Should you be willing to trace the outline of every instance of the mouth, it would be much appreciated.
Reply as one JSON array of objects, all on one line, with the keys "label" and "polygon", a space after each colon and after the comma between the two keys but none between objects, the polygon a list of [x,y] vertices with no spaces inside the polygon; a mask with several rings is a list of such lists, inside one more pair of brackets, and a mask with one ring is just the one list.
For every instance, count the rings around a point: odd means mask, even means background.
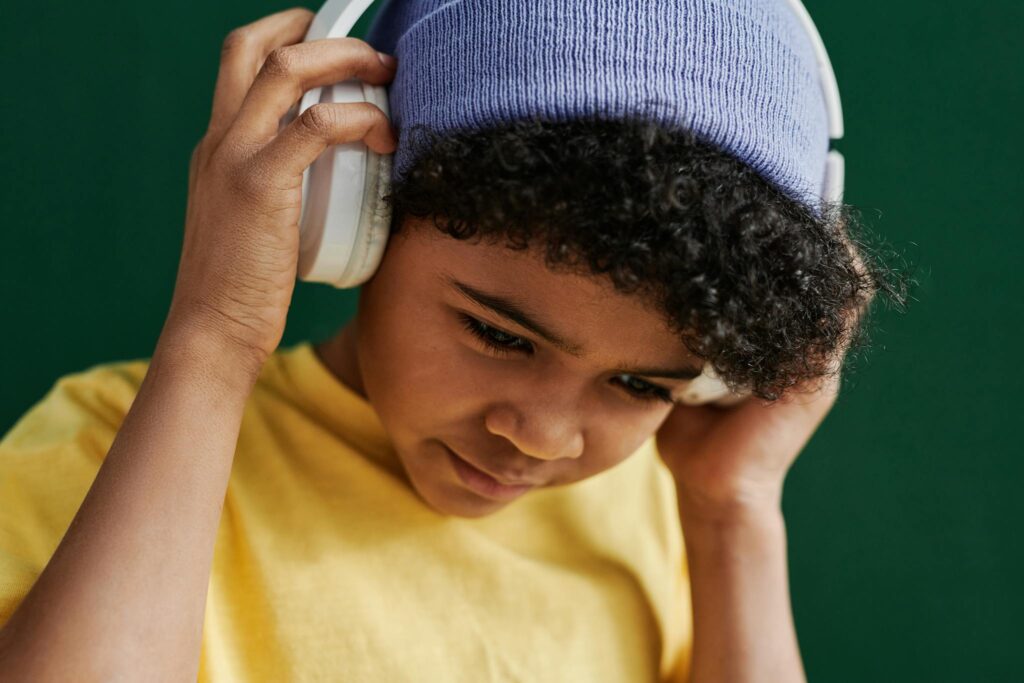
[{"label": "mouth", "polygon": [[488,473],[478,468],[459,456],[445,445],[454,470],[462,482],[472,490],[483,496],[497,500],[507,501],[517,498],[535,487],[535,484],[525,483],[503,483]]}]

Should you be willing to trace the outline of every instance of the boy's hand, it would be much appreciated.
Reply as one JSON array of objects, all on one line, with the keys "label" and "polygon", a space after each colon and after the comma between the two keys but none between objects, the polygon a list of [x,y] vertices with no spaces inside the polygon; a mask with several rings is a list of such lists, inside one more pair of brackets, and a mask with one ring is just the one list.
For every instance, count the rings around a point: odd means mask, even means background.
[{"label": "boy's hand", "polygon": [[184,242],[172,302],[162,337],[211,336],[255,374],[280,342],[296,278],[303,172],[328,145],[362,140],[377,153],[392,154],[398,142],[384,111],[369,103],[315,104],[278,132],[282,118],[307,90],[357,77],[376,86],[388,83],[395,73],[364,40],[346,37],[301,43],[314,14],[303,7],[276,13],[232,31],[224,41],[209,126],[191,156]]},{"label": "boy's hand", "polygon": [[657,450],[674,477],[680,502],[688,511],[711,521],[724,519],[734,512],[755,509],[777,508],[781,500],[783,481],[791,465],[833,405],[838,394],[839,380],[838,376],[823,381],[814,393],[787,395],[770,404],[753,396],[737,405],[725,408],[681,405],[675,407],[656,434]]},{"label": "boy's hand", "polygon": [[[723,521],[736,512],[780,507],[784,478],[792,464],[835,403],[839,393],[841,370],[855,329],[873,297],[872,291],[847,316],[847,332],[830,361],[830,375],[797,385],[775,402],[767,402],[752,396],[737,405],[726,407],[676,405],[656,433],[656,448],[675,480],[680,505],[686,507],[688,513],[710,521]],[[856,267],[863,272],[863,260],[850,246]]]}]

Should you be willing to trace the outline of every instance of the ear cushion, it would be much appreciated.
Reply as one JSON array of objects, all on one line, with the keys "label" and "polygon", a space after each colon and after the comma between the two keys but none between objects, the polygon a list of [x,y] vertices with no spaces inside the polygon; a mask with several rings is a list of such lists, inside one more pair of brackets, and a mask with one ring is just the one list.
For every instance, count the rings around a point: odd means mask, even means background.
[{"label": "ear cushion", "polygon": [[364,193],[359,221],[349,262],[344,272],[334,286],[342,288],[354,287],[366,281],[375,273],[382,259],[391,226],[391,212],[389,202],[385,199],[391,188],[392,155],[382,155],[366,149],[366,180],[364,184]]}]

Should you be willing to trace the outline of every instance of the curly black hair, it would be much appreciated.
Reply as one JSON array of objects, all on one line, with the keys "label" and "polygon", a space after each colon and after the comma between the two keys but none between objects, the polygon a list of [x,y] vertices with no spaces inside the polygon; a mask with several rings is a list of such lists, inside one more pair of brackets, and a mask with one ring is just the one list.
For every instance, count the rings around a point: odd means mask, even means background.
[{"label": "curly black hair", "polygon": [[551,270],[608,278],[618,292],[639,296],[660,311],[688,349],[707,362],[733,391],[746,390],[770,402],[798,384],[840,372],[838,351],[867,348],[866,312],[877,293],[903,309],[910,281],[879,258],[855,229],[863,226],[853,208],[837,202],[813,209],[785,194],[743,162],[687,131],[640,119],[581,118],[557,122],[535,118],[443,135],[421,126],[407,132],[414,162],[387,195],[393,212],[392,234],[401,230],[405,217],[432,218],[431,225],[456,239],[504,240],[508,249],[537,249]]}]

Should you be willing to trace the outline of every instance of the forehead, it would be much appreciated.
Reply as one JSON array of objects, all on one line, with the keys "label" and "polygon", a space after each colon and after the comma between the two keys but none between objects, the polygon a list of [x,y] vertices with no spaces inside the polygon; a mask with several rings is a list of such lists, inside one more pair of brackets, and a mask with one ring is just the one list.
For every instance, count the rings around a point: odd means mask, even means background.
[{"label": "forehead", "polygon": [[424,229],[410,230],[403,240],[409,267],[416,269],[416,280],[450,302],[479,310],[455,283],[464,283],[474,289],[512,301],[595,360],[632,361],[663,366],[667,363],[700,365],[669,326],[664,314],[639,295],[629,295],[616,291],[611,282],[598,276],[553,270],[544,263],[543,254],[536,250],[512,250],[502,243],[483,240],[457,240],[428,225]]}]

